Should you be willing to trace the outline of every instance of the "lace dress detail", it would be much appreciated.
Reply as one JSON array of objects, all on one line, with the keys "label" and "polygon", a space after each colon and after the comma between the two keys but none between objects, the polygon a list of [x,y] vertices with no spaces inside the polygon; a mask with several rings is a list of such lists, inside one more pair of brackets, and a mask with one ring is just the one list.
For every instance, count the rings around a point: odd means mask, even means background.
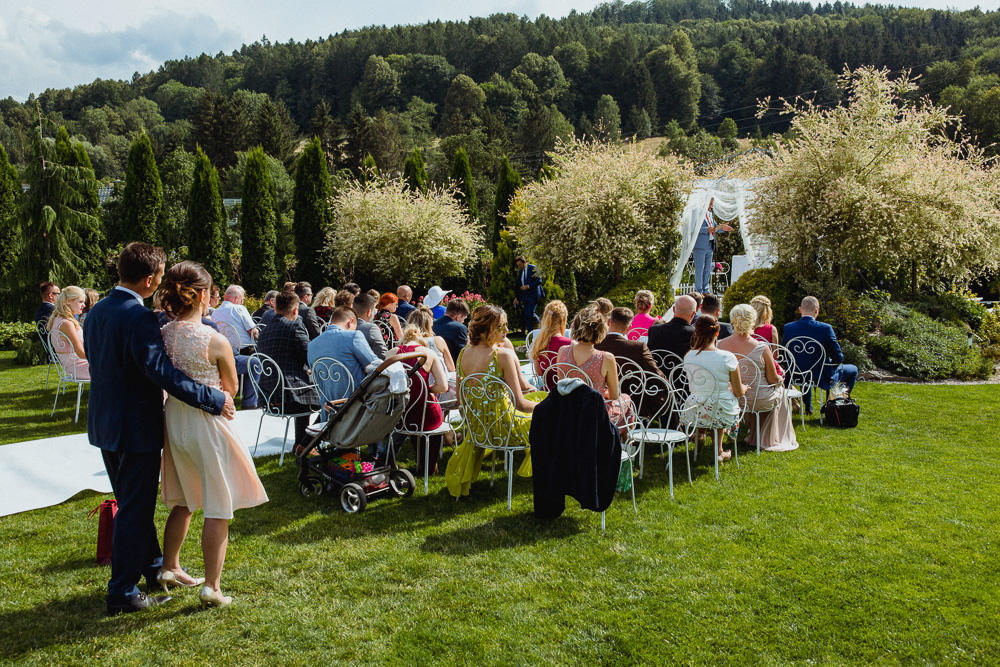
[{"label": "lace dress detail", "polygon": [[208,354],[209,343],[214,332],[211,328],[199,322],[173,321],[165,325],[161,330],[166,351],[173,365],[198,383],[220,390],[222,389],[218,368],[210,362]]}]

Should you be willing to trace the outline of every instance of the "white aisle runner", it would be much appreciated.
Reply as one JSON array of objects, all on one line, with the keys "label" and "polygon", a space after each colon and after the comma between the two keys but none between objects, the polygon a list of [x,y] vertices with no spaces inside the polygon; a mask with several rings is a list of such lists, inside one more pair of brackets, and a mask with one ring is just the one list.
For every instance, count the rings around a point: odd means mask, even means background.
[{"label": "white aisle runner", "polygon": [[[105,470],[100,450],[90,445],[86,433],[16,443],[0,446],[0,516],[56,505],[85,490],[92,490],[102,493],[111,493],[111,486]],[[285,420],[264,417],[256,457],[280,454],[284,435]],[[237,432],[244,444],[252,453],[261,413],[257,410],[238,411],[234,424]],[[289,428],[289,440],[294,440],[294,423]]]}]

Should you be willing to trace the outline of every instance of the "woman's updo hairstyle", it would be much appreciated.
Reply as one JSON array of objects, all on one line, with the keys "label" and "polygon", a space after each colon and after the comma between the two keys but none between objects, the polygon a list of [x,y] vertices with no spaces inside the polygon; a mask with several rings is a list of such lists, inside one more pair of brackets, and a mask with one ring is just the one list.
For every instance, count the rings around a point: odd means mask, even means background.
[{"label": "woman's updo hairstyle", "polygon": [[608,298],[600,297],[594,301],[592,305],[597,308],[598,311],[606,320],[610,315],[614,307],[613,303]]},{"label": "woman's updo hairstyle", "polygon": [[[420,303],[409,315],[406,320],[407,330],[412,326],[416,327],[422,337],[433,337],[433,322],[434,320],[432,310]],[[427,345],[423,341],[420,345]],[[405,340],[406,334],[404,329],[404,338]]]},{"label": "woman's updo hairstyle", "polygon": [[757,295],[751,300],[750,304],[756,312],[758,324],[762,326],[771,323],[773,318],[772,304],[769,298],[763,295]]},{"label": "woman's updo hairstyle", "polygon": [[497,333],[506,314],[504,310],[498,306],[490,304],[477,307],[473,312],[468,327],[469,345],[492,344],[498,339]]},{"label": "woman's updo hairstyle", "polygon": [[195,308],[201,309],[201,301],[200,292],[212,289],[212,277],[201,264],[191,261],[183,261],[172,266],[165,273],[159,288],[161,307],[167,312],[176,317],[181,318],[186,316]]},{"label": "woman's updo hairstyle", "polygon": [[638,313],[648,313],[652,308],[655,302],[655,298],[653,294],[650,290],[638,290],[634,299],[634,305]]},{"label": "woman's updo hairstyle", "polygon": [[756,325],[757,319],[757,313],[749,304],[739,304],[730,311],[730,321],[733,327],[735,334],[742,335],[748,335],[752,333]]},{"label": "woman's updo hairstyle", "polygon": [[607,317],[603,312],[601,305],[595,302],[582,309],[574,319],[571,333],[574,340],[586,343],[600,343],[607,336]]},{"label": "woman's updo hairstyle", "polygon": [[412,343],[421,346],[426,346],[427,344],[424,333],[419,325],[408,321],[408,323],[403,330],[401,339],[398,345],[404,345]]},{"label": "woman's updo hairstyle", "polygon": [[718,334],[720,329],[717,319],[713,315],[701,314],[695,322],[694,327],[695,330],[692,339],[692,349],[703,351],[714,341]]}]

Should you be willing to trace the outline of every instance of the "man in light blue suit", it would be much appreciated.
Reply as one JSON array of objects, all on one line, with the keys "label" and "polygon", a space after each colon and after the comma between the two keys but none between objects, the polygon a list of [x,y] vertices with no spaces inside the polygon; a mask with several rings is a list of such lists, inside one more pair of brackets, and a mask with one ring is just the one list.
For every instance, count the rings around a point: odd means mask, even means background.
[{"label": "man in light blue suit", "polygon": [[[844,356],[831,325],[817,321],[820,305],[817,297],[805,296],[802,301],[799,310],[802,317],[797,321],[784,325],[782,343],[787,346],[795,339],[812,339],[821,345],[825,354],[819,373],[818,387],[829,390],[833,384],[841,382],[846,385],[849,393],[853,391],[858,375],[858,368],[851,364],[843,364]],[[795,358],[796,367],[800,370],[808,370],[818,364],[815,354],[811,355],[808,347],[797,353],[794,344],[790,350]],[[808,415],[811,411],[811,391],[805,395],[805,407]],[[813,377],[809,380],[815,384],[817,379]]]},{"label": "man in light blue suit", "polygon": [[717,226],[712,212],[714,203],[714,197],[709,203],[705,216],[701,221],[701,225],[693,250],[693,257],[695,268],[695,291],[703,294],[711,291],[710,286],[711,274],[714,262],[715,236],[718,233],[732,231],[732,227],[725,223]]},{"label": "man in light blue suit", "polygon": [[[371,364],[381,362],[372,350],[364,335],[356,329],[356,314],[349,308],[339,307],[330,315],[330,324],[321,335],[308,344],[308,362],[311,368],[316,360],[325,357],[333,358],[341,363],[347,368],[350,378],[342,377],[335,372],[329,377],[314,378],[325,400],[333,400],[348,397],[367,375],[365,369]],[[325,421],[326,415],[325,409],[321,414],[320,419]]]}]

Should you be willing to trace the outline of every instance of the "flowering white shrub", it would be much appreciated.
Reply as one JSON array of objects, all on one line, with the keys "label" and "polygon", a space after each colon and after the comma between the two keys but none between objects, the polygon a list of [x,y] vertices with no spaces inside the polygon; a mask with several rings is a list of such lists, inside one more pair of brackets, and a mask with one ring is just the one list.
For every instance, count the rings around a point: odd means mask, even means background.
[{"label": "flowering white shrub", "polygon": [[679,223],[692,175],[673,155],[663,158],[642,152],[636,145],[575,140],[558,146],[553,155],[554,178],[531,183],[520,190],[511,209],[519,223],[515,228],[520,243],[537,262],[546,267],[589,269],[603,262],[613,263],[618,270],[642,263],[653,249],[660,247],[672,234]]},{"label": "flowering white shrub", "polygon": [[849,104],[825,110],[808,104],[797,107],[785,103],[785,112],[794,114],[791,138],[777,142],[774,159],[756,159],[752,170],[767,177],[753,187],[757,195],[750,231],[767,237],[776,257],[807,269],[818,266],[820,274],[833,275],[838,267],[852,263],[890,276],[901,269],[929,286],[964,285],[982,273],[1000,267],[1000,173],[979,149],[961,137],[959,119],[926,100],[910,103],[903,96],[917,87],[905,76],[890,82],[887,72],[864,68],[841,75],[841,84],[848,92]]},{"label": "flowering white shrub", "polygon": [[387,284],[438,284],[448,277],[458,277],[475,260],[481,247],[479,233],[449,190],[430,188],[426,194],[409,190],[401,179],[374,179],[366,183],[352,182],[344,186],[331,200],[334,221],[327,237],[328,269],[342,269],[350,275],[356,267],[381,279]]}]

